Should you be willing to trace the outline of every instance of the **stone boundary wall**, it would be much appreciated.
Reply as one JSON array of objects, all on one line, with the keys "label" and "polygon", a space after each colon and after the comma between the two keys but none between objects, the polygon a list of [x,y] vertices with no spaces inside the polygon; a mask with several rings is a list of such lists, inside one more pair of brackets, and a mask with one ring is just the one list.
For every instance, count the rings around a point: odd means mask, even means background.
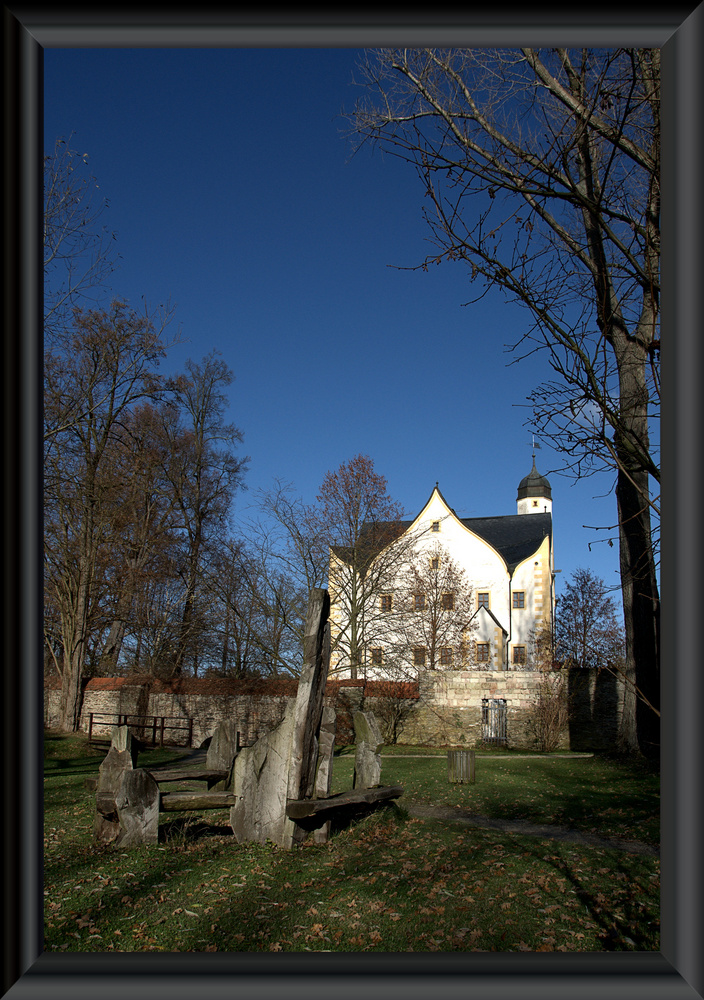
[{"label": "stone boundary wall", "polygon": [[[405,710],[398,742],[474,746],[482,741],[481,699],[505,698],[507,703],[507,744],[513,748],[533,748],[535,744],[528,727],[528,716],[542,675],[532,671],[453,671],[427,673],[419,684],[373,681],[328,681],[324,703],[335,707],[337,715],[337,746],[354,743],[353,713],[358,710],[374,711],[380,718],[392,700]],[[263,681],[191,678],[168,682],[143,677],[94,678],[85,683],[80,728],[88,732],[90,712],[164,717],[193,722],[193,746],[199,746],[222,720],[235,718],[244,745],[250,744],[281,721],[288,701],[296,697],[296,680]],[[566,750],[609,750],[617,744],[623,698],[623,685],[604,671],[577,670],[564,673],[569,692],[570,720],[560,744]],[[59,715],[60,684],[56,678],[45,683],[44,725],[56,729]],[[169,743],[187,743],[187,730],[165,730]],[[112,722],[99,726],[94,722],[94,733],[109,735]]]},{"label": "stone boundary wall", "polygon": [[[88,733],[91,715],[163,716],[182,729],[165,728],[165,742],[186,745],[188,738],[187,723],[193,722],[193,745],[198,747],[214,730],[220,721],[235,718],[243,745],[250,744],[281,722],[288,702],[296,698],[297,680],[268,681],[191,678],[168,682],[142,677],[92,678],[84,684],[80,729]],[[325,705],[335,706],[337,716],[337,744],[354,744],[353,712],[364,708],[364,691],[388,692],[389,688],[413,701],[418,698],[416,685],[390,685],[385,682],[331,682],[326,685]],[[60,715],[60,682],[54,678],[45,681],[44,726],[49,729],[57,728]],[[96,720],[92,726],[95,735],[108,737],[117,720]],[[135,729],[135,735],[151,740],[151,730],[144,734]]]},{"label": "stone boundary wall", "polygon": [[[536,743],[530,728],[530,714],[543,678],[539,671],[454,671],[427,673],[420,683],[417,710],[411,714],[404,732],[404,740],[441,745],[476,746],[482,742],[482,699],[505,699],[507,711],[507,746],[517,749],[535,749]],[[618,741],[623,700],[623,684],[605,671],[589,670],[569,670],[562,673],[567,690],[569,717],[560,741],[560,749],[599,751],[614,749]]]}]

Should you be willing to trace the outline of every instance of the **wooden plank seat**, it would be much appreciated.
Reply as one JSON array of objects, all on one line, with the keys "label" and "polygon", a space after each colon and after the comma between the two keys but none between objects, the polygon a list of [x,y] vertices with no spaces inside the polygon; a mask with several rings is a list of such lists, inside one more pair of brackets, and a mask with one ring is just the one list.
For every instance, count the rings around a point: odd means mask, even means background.
[{"label": "wooden plank seat", "polygon": [[399,797],[403,794],[403,786],[374,786],[376,787],[358,789],[326,797],[314,799],[288,800],[286,808],[287,816],[303,827],[309,829],[314,829],[334,818],[349,818],[356,815],[364,815],[383,803]]},{"label": "wooden plank seat", "polygon": [[228,808],[237,803],[237,797],[229,792],[190,792],[174,791],[160,793],[159,800],[159,810],[163,812],[178,811],[192,811]]},{"label": "wooden plank seat", "polygon": [[154,779],[159,784],[170,782],[189,781],[193,780],[198,781],[205,781],[211,784],[227,779],[230,773],[226,770],[203,768],[180,768],[164,769],[165,770],[153,769],[148,772]]}]

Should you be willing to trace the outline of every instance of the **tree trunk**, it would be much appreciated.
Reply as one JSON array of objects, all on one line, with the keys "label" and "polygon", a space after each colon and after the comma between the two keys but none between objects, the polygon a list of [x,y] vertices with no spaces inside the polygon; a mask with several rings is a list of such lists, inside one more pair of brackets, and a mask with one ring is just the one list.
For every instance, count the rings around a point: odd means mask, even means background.
[{"label": "tree trunk", "polygon": [[177,677],[182,675],[189,642],[191,635],[193,614],[196,590],[196,575],[195,558],[192,554],[188,575],[185,598],[172,671],[172,676]]},{"label": "tree trunk", "polygon": [[657,709],[660,705],[659,621],[659,599],[651,540],[649,510],[642,495],[625,472],[619,470],[616,491],[619,519],[620,561],[626,641],[626,701],[623,718],[622,741],[625,749],[638,750],[650,759],[658,756],[660,743],[659,716],[645,703],[644,697]]},{"label": "tree trunk", "polygon": [[113,621],[101,658],[101,670],[104,675],[109,675],[117,672],[117,665],[126,631],[126,626],[124,618],[120,617]]},{"label": "tree trunk", "polygon": [[624,715],[623,743],[629,749],[636,750],[653,760],[660,753],[659,717],[647,703],[660,710],[660,644],[659,639],[660,605],[652,540],[649,500],[649,476],[632,456],[632,441],[638,441],[648,448],[648,397],[645,379],[646,354],[638,341],[616,336],[615,348],[619,372],[620,403],[622,422],[630,440],[615,434],[614,441],[618,462],[616,492],[619,526],[620,566],[626,640],[626,658],[625,669],[628,692]]},{"label": "tree trunk", "polygon": [[74,732],[79,728],[82,694],[82,683],[88,632],[88,619],[91,579],[90,569],[93,562],[88,553],[89,543],[85,540],[90,537],[90,523],[84,534],[85,552],[80,561],[79,575],[74,607],[70,608],[70,621],[64,622],[63,637],[63,659],[64,665],[60,705],[60,728],[66,732]]}]

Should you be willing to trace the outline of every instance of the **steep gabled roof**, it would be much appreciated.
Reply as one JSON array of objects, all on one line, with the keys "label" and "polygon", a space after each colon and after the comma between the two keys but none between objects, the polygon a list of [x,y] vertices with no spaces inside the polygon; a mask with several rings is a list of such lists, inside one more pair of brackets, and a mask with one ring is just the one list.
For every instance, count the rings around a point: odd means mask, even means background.
[{"label": "steep gabled roof", "polygon": [[552,515],[549,513],[537,514],[508,515],[484,518],[463,518],[459,519],[462,524],[485,541],[502,556],[511,574],[517,566],[535,552],[540,546],[545,538],[552,534]]},{"label": "steep gabled roof", "polygon": [[[544,539],[552,534],[552,515],[548,513],[538,514],[509,515],[481,518],[457,518],[459,522],[496,550],[506,563],[511,575],[518,565],[537,551]],[[363,554],[364,572],[371,561],[389,542],[399,537],[416,522],[412,521],[401,521],[384,525],[385,531],[379,532],[379,524],[369,527],[368,537],[371,544],[366,544],[364,528],[360,537]],[[351,561],[351,551],[339,545],[332,548],[338,557],[347,562]],[[384,538],[383,546],[370,540],[374,535]]]}]

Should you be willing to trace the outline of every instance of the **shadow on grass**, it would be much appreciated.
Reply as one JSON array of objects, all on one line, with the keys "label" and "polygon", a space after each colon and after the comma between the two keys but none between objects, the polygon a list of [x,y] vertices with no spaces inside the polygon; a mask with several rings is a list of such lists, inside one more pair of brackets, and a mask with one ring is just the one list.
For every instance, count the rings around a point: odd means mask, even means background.
[{"label": "shadow on grass", "polygon": [[183,816],[160,824],[158,834],[160,843],[195,843],[201,840],[214,837],[234,839],[233,830],[228,826],[220,825],[198,818]]},{"label": "shadow on grass", "polygon": [[528,850],[538,863],[548,863],[559,877],[568,881],[571,885],[578,903],[598,929],[596,936],[601,943],[604,951],[659,951],[659,918],[654,910],[648,911],[648,905],[642,902],[642,889],[633,870],[639,863],[625,856],[614,863],[614,855],[611,851],[600,872],[609,882],[602,887],[612,895],[614,891],[614,883],[619,883],[624,887],[621,891],[622,898],[617,906],[609,905],[601,886],[587,884],[594,871],[593,862],[585,862],[585,870],[578,867],[577,863],[563,853],[558,845],[543,842]]}]

